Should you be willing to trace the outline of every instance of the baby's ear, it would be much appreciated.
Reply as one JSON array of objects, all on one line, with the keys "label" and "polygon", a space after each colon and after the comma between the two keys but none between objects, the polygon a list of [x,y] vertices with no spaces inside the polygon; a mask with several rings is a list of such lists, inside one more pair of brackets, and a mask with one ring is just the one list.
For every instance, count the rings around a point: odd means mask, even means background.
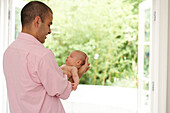
[{"label": "baby's ear", "polygon": [[77,63],[77,65],[81,65],[82,61],[81,63],[81,60],[78,60]]}]

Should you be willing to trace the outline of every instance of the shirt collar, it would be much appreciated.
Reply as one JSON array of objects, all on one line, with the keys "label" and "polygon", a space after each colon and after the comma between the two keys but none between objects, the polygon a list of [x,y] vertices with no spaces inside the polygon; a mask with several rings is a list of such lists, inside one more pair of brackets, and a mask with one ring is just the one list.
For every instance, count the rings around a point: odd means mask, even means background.
[{"label": "shirt collar", "polygon": [[21,31],[18,35],[18,39],[26,40],[36,43],[38,45],[44,46],[43,45],[43,44],[38,41],[33,35],[22,32]]}]

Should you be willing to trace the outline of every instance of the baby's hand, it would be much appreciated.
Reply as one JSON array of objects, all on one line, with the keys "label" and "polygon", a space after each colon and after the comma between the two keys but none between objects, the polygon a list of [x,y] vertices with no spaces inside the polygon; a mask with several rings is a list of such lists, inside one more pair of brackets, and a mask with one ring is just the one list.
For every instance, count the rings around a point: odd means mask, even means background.
[{"label": "baby's hand", "polygon": [[72,83],[72,90],[76,91],[75,90],[77,89],[77,85],[74,83]]}]

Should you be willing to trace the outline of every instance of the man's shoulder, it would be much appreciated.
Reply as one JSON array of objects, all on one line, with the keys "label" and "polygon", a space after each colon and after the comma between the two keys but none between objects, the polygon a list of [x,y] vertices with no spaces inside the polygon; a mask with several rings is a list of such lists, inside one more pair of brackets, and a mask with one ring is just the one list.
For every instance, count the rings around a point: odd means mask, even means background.
[{"label": "man's shoulder", "polygon": [[31,53],[36,54],[41,56],[45,56],[43,55],[53,52],[51,50],[42,46],[33,46],[30,50]]},{"label": "man's shoulder", "polygon": [[29,52],[30,54],[39,55],[37,56],[42,56],[50,52],[51,50],[43,46],[44,45],[37,44],[33,42],[24,40],[17,39],[7,48],[10,49],[14,49],[18,51],[22,51]]}]

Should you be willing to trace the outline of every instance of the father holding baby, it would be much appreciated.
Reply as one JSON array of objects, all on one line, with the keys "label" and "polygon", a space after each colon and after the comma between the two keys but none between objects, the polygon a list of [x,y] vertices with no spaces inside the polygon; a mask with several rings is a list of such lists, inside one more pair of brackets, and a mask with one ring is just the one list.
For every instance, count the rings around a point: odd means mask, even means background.
[{"label": "father holding baby", "polygon": [[[67,80],[65,74],[70,75],[69,71],[64,71],[58,66],[54,55],[52,51],[46,48],[42,45],[45,41],[47,35],[51,33],[50,27],[52,24],[53,16],[53,12],[48,6],[41,2],[37,1],[32,1],[25,5],[22,10],[21,13],[22,32],[20,32],[17,38],[7,49],[4,54],[3,64],[4,72],[6,80],[8,96],[9,100],[9,105],[11,113],[66,113],[59,99],[67,99],[69,96],[73,88],[71,82]],[[78,71],[79,79],[89,68],[88,58],[86,58],[85,63]]]}]

